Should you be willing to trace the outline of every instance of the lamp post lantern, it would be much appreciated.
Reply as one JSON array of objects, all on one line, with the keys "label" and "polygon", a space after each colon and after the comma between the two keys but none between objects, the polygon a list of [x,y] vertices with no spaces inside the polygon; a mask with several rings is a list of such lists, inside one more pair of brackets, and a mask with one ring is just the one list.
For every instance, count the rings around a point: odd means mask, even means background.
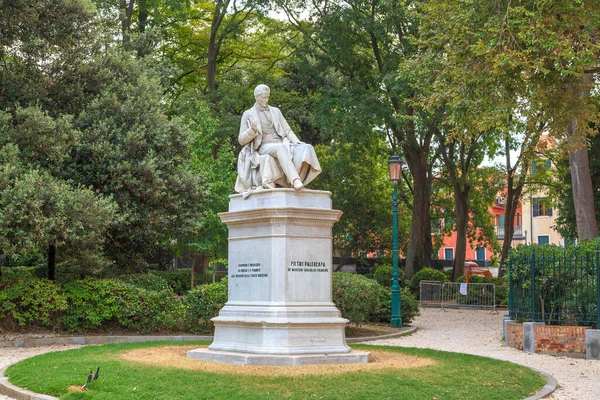
[{"label": "lamp post lantern", "polygon": [[400,181],[402,172],[402,167],[405,163],[405,161],[401,159],[395,154],[388,160],[388,164],[390,179],[394,185],[392,202],[393,224],[393,247],[392,251],[393,265],[393,275],[391,281],[391,312],[392,316],[391,321],[391,327],[398,328],[402,327],[401,310],[401,299],[400,286],[398,278],[398,211],[397,190],[398,182]]}]

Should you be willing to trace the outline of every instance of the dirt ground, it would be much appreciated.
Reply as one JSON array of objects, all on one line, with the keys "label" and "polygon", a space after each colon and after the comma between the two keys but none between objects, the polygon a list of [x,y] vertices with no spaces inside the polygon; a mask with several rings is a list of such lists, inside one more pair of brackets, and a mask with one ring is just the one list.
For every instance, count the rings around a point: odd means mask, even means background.
[{"label": "dirt ground", "polygon": [[372,351],[372,361],[367,364],[327,365],[276,367],[221,364],[212,362],[199,360],[187,357],[187,351],[197,348],[199,346],[166,346],[164,347],[138,349],[125,352],[120,354],[119,359],[151,366],[172,367],[198,371],[236,374],[270,376],[299,376],[319,374],[334,374],[358,371],[369,371],[388,368],[403,369],[420,367],[434,364],[437,362],[430,359],[407,355],[396,352]]}]

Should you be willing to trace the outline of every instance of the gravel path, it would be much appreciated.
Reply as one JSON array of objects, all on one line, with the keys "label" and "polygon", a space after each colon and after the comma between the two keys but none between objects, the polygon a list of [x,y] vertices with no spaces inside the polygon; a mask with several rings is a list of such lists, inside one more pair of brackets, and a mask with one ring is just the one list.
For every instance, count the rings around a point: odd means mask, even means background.
[{"label": "gravel path", "polygon": [[[421,315],[412,322],[419,330],[412,335],[393,339],[375,341],[371,344],[427,348],[479,355],[508,361],[542,370],[558,379],[559,389],[549,398],[554,399],[595,400],[600,398],[600,361],[591,361],[587,360],[536,354],[530,355],[522,351],[504,346],[502,339],[502,312],[491,315],[489,311],[471,310],[459,310],[421,309]],[[45,346],[36,348],[0,348],[0,368],[23,359],[47,352],[70,349],[78,346]],[[11,400],[11,398],[0,395],[0,400]]]},{"label": "gravel path", "polygon": [[373,341],[371,344],[426,348],[471,354],[504,360],[541,370],[553,376],[558,380],[559,388],[548,398],[553,399],[596,400],[600,398],[600,361],[588,360],[537,354],[528,354],[522,351],[505,346],[502,337],[502,319],[504,312],[497,314],[492,314],[488,311],[480,310],[447,310],[427,308],[421,310],[421,315],[412,322],[419,329],[415,334],[392,339]]}]

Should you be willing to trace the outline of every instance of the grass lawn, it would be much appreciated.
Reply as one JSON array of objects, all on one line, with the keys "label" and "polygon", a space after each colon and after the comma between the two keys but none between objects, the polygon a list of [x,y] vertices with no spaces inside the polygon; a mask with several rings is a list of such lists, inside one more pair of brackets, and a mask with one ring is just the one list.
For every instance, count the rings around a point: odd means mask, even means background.
[{"label": "grass lawn", "polygon": [[[340,366],[322,370],[303,370],[299,367],[286,367],[282,370],[272,367],[229,366],[225,369],[202,371],[171,366],[165,367],[125,359],[123,355],[141,351],[153,352],[162,347],[161,351],[174,346],[201,346],[209,343],[171,342],[148,342],[89,346],[72,350],[49,353],[25,360],[10,367],[6,373],[11,383],[33,391],[67,399],[266,399],[479,399],[522,399],[540,390],[547,381],[541,374],[511,363],[481,357],[423,349],[359,345],[351,346],[356,349],[379,352],[382,362],[386,358],[403,357],[407,360],[427,359],[418,368],[409,365],[399,368],[387,365],[380,368],[356,368],[346,371]],[[83,386],[90,370],[96,371],[97,366],[101,367],[99,380],[92,382],[84,392],[69,391],[69,386]],[[181,358],[187,364],[198,361]],[[257,368],[257,374],[253,373],[252,368]]]}]

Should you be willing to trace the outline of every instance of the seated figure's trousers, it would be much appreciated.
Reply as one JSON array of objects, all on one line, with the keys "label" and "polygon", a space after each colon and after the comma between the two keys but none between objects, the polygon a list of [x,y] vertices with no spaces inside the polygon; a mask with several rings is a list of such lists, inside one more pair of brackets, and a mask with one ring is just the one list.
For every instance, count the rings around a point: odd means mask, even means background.
[{"label": "seated figure's trousers", "polygon": [[300,179],[298,172],[292,160],[292,157],[288,148],[288,146],[282,143],[270,143],[266,144],[262,144],[259,148],[258,151],[260,155],[268,154],[277,159],[279,164],[289,183],[292,184],[295,179]]}]

